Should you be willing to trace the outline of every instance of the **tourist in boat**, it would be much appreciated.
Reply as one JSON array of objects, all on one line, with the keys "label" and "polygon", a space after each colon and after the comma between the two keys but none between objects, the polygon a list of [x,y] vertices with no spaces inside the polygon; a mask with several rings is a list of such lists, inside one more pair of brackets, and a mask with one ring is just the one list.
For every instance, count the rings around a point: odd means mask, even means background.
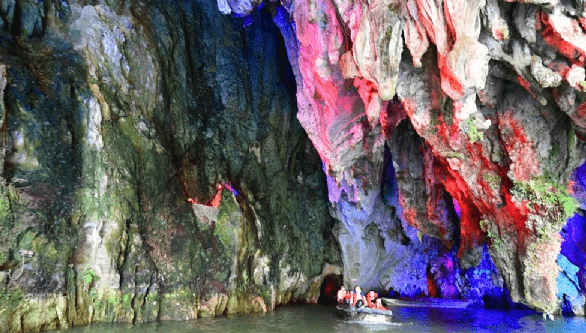
[{"label": "tourist in boat", "polygon": [[346,303],[347,296],[347,292],[345,287],[343,284],[340,288],[340,289],[337,294],[337,299],[338,303]]},{"label": "tourist in boat", "polygon": [[372,291],[369,291],[365,297],[366,299],[366,303],[369,308],[376,308],[376,307],[375,303],[378,296],[378,294],[371,290]]},{"label": "tourist in boat", "polygon": [[382,305],[382,301],[381,298],[377,298],[375,302],[375,306],[374,309],[381,310],[388,310]]},{"label": "tourist in boat", "polygon": [[347,290],[346,293],[344,300],[344,303],[348,304],[352,303],[353,295],[353,291],[349,290]]},{"label": "tourist in boat", "polygon": [[352,303],[353,307],[361,308],[361,307],[365,306],[366,302],[366,299],[359,286],[356,286],[354,290]]},{"label": "tourist in boat", "polygon": [[395,290],[391,287],[389,290],[388,295],[388,297],[394,299],[398,299],[400,298],[400,294]]}]

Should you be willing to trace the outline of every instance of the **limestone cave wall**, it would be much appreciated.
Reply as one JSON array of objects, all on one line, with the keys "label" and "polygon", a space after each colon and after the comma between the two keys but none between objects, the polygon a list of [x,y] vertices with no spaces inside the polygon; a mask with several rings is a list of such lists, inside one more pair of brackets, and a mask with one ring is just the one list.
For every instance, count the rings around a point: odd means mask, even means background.
[{"label": "limestone cave wall", "polygon": [[276,305],[317,300],[324,275],[342,273],[338,246],[330,230],[334,222],[329,213],[326,182],[319,157],[296,117],[295,78],[288,61],[283,39],[269,12],[258,12],[245,30],[241,19],[222,15],[213,1],[0,1],[1,144],[0,177],[0,331],[13,332],[65,328],[97,321],[137,323],[156,320],[185,320],[198,317],[272,310]]}]

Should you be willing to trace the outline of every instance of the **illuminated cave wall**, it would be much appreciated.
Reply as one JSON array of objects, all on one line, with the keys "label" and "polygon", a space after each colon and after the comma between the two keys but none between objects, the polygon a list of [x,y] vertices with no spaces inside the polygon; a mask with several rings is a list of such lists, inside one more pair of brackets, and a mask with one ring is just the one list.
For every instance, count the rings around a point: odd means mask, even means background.
[{"label": "illuminated cave wall", "polygon": [[0,10],[0,258],[0,332],[64,328],[99,321],[142,322],[269,310],[280,304],[317,301],[322,280],[343,277],[347,283],[401,295],[461,298],[489,306],[506,307],[520,302],[541,311],[584,314],[584,169],[586,129],[585,14],[579,2],[534,1],[388,0],[163,0],[3,1]]},{"label": "illuminated cave wall", "polygon": [[[586,98],[584,28],[583,8],[568,2],[547,1],[539,2],[392,0],[353,1],[326,0],[322,1],[290,1],[268,2],[286,39],[291,63],[296,66],[298,117],[320,155],[327,175],[332,215],[340,222],[334,231],[341,247],[346,281],[370,288],[399,288],[404,295],[422,294],[465,298],[470,289],[479,298],[519,302],[543,312],[563,311],[584,314],[580,271],[567,254],[570,235],[578,235],[582,224],[575,217],[561,230],[578,206],[572,188],[571,174],[584,162],[584,102]],[[260,1],[217,1],[222,12],[246,14],[254,10]],[[388,172],[392,160],[397,185],[390,186]],[[480,282],[479,277],[491,277]]]}]

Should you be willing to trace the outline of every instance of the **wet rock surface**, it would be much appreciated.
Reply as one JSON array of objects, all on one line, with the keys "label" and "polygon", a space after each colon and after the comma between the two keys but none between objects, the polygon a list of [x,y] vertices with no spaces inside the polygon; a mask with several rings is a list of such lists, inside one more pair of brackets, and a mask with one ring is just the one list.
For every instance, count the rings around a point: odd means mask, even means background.
[{"label": "wet rock surface", "polygon": [[85,1],[4,1],[0,7],[5,24],[1,37],[0,87],[3,95],[0,115],[2,150],[0,197],[0,281],[1,285],[0,330],[9,332],[65,328],[97,321],[136,323],[157,320],[184,320],[197,317],[270,310],[281,303],[316,301],[324,276],[341,273],[338,246],[330,230],[333,223],[328,210],[326,182],[317,153],[296,118],[295,81],[279,31],[268,12],[255,12],[253,23],[244,30],[241,19],[221,15],[215,4],[204,1],[165,2]]}]

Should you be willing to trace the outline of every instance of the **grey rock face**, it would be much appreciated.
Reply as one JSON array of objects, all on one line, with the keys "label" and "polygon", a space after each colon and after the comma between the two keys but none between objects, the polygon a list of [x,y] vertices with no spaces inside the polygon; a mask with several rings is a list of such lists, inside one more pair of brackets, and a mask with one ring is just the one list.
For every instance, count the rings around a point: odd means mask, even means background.
[{"label": "grey rock face", "polygon": [[145,322],[160,319],[182,320],[196,317],[267,310],[292,301],[316,301],[325,274],[340,274],[338,247],[330,231],[333,222],[328,212],[326,184],[318,156],[296,118],[295,83],[283,43],[268,11],[255,14],[254,23],[244,30],[241,20],[221,15],[215,4],[207,1],[177,2],[62,2],[44,6],[42,1],[0,2],[4,27],[1,44],[0,89],[4,95],[0,116],[3,164],[0,187],[0,269],[3,294],[11,300],[0,305],[0,331],[28,331],[63,328],[99,321]]}]

